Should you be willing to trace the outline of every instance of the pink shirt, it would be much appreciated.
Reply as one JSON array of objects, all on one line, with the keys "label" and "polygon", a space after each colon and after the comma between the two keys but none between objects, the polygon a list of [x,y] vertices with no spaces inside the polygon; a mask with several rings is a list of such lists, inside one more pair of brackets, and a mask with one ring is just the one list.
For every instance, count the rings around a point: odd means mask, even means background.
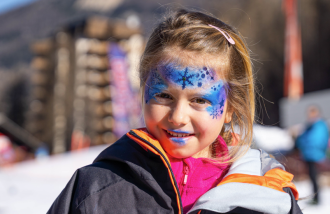
[{"label": "pink shirt", "polygon": [[[183,159],[177,159],[169,156],[169,157],[174,175],[178,184],[183,206],[183,212],[186,213],[190,210],[199,197],[215,186],[221,181],[228,171],[229,167],[229,164],[221,164],[210,161],[210,159],[206,158],[195,158],[191,157]],[[228,155],[228,149],[226,143],[219,135],[218,139],[220,151]]]}]

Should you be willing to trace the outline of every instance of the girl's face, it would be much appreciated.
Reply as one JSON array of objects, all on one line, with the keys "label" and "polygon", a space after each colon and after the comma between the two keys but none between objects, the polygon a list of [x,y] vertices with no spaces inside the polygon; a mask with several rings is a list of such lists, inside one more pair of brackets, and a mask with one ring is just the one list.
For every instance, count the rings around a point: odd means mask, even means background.
[{"label": "girl's face", "polygon": [[208,146],[214,142],[219,134],[226,118],[231,118],[231,113],[227,111],[227,105],[226,94],[223,80],[216,75],[215,71],[209,68],[204,67],[198,68],[192,67],[180,68],[172,64],[160,65],[155,69],[151,71],[146,83],[144,95],[144,117],[146,126],[148,130],[153,136],[157,138],[164,149],[168,154],[175,158],[198,157],[208,156],[210,154],[200,151],[208,151]]}]

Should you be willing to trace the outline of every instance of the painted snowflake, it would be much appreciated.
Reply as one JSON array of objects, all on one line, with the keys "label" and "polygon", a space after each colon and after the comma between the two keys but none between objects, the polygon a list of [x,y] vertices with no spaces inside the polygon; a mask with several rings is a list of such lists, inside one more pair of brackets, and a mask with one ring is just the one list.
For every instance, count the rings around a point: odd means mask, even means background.
[{"label": "painted snowflake", "polygon": [[187,84],[192,85],[190,86],[194,86],[194,85],[191,80],[194,76],[194,74],[188,75],[188,68],[186,68],[183,75],[180,72],[179,74],[180,76],[175,82],[179,84],[180,83],[182,87],[182,90],[186,88]]},{"label": "painted snowflake", "polygon": [[221,115],[219,110],[218,106],[214,106],[212,109],[211,114],[210,112],[210,117],[211,115],[213,120],[214,118],[217,119],[217,117]]},{"label": "painted snowflake", "polygon": [[151,85],[156,85],[163,84],[163,80],[161,76],[157,71],[158,70],[155,70],[151,72],[151,74],[150,81],[147,81],[151,83]]}]

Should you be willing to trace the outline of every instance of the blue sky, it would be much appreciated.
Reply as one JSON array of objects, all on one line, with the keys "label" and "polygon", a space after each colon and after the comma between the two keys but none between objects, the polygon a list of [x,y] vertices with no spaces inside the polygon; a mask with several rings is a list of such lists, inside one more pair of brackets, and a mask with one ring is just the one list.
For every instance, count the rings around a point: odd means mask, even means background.
[{"label": "blue sky", "polygon": [[8,11],[19,7],[30,3],[35,1],[37,0],[0,0],[0,14],[4,13]]}]

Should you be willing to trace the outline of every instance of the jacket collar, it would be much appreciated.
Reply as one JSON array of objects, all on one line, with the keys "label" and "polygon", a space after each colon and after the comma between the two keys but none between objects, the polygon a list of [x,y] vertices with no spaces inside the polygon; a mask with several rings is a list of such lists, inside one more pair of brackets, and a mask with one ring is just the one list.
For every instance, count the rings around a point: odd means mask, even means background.
[{"label": "jacket collar", "polygon": [[127,133],[126,135],[131,139],[137,143],[143,148],[148,151],[150,151],[159,156],[168,170],[168,172],[170,176],[171,182],[176,193],[177,205],[178,203],[179,210],[179,214],[183,214],[181,197],[179,193],[179,189],[177,184],[175,180],[174,174],[171,167],[169,159],[164,150],[160,144],[158,140],[148,133],[146,128],[142,128],[140,129],[134,129]]}]

